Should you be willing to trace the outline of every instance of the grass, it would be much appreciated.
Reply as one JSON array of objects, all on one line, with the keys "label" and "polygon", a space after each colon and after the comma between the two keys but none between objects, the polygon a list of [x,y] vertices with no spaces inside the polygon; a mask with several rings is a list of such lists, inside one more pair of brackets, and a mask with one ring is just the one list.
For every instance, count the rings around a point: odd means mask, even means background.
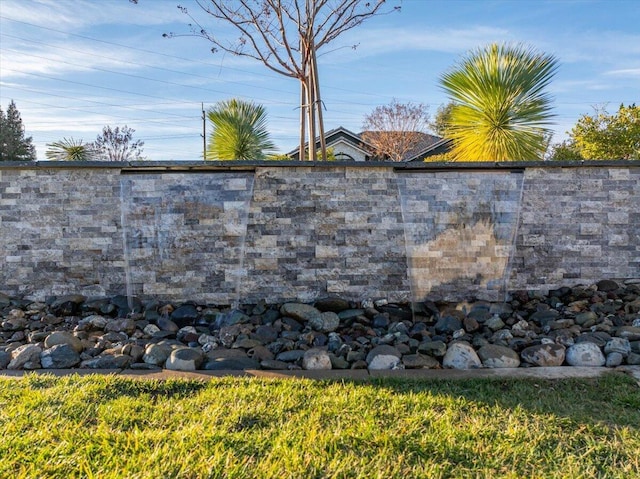
[{"label": "grass", "polygon": [[107,376],[62,377],[29,375],[20,380],[0,378],[0,477],[25,478],[335,478],[585,478],[640,478],[640,390],[634,380],[613,374],[597,379],[551,381],[523,380],[416,381],[387,379],[368,382],[322,382],[313,380],[225,378],[206,383],[186,380],[143,381]]}]

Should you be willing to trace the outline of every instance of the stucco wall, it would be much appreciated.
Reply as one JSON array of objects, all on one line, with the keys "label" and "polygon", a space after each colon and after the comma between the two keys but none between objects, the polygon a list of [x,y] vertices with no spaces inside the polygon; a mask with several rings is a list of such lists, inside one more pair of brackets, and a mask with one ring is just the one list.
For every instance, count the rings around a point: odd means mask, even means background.
[{"label": "stucco wall", "polygon": [[207,165],[88,165],[72,168],[67,165],[0,165],[0,293],[43,299],[51,294],[80,293],[88,295],[135,294],[140,296],[228,304],[238,301],[311,300],[331,294],[356,299],[383,297],[399,301],[408,299],[482,297],[499,300],[508,289],[546,289],[609,278],[640,278],[640,165],[631,163],[563,168],[520,164],[516,167],[398,169],[390,165],[250,165],[237,169]]}]

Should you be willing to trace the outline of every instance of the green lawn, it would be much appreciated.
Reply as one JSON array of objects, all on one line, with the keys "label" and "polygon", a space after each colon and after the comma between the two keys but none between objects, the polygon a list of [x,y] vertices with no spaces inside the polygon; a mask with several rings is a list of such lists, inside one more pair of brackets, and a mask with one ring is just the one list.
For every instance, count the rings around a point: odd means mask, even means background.
[{"label": "green lawn", "polygon": [[628,377],[613,374],[597,379],[551,381],[529,380],[476,380],[440,381],[381,380],[366,382],[326,382],[309,380],[226,378],[206,382],[174,380],[164,382],[135,380],[107,376],[63,377],[29,375],[20,380],[0,378],[0,478],[80,477],[95,478],[326,478],[436,478],[440,477],[489,478],[640,478],[640,387]]}]

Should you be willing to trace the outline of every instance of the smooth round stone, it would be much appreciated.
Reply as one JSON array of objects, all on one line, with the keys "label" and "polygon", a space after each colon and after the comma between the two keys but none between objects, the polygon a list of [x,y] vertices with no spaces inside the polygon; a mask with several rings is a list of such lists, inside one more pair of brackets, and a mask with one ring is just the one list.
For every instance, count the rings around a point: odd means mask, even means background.
[{"label": "smooth round stone", "polygon": [[42,348],[34,344],[27,344],[18,347],[11,352],[11,360],[7,366],[7,369],[12,370],[16,370],[26,368],[27,365],[34,365],[39,364]]},{"label": "smooth round stone", "polygon": [[295,319],[301,321],[306,322],[317,318],[322,314],[319,310],[313,306],[307,304],[299,303],[286,303],[281,307],[280,311],[283,316],[287,316]]},{"label": "smooth round stone", "polygon": [[276,360],[286,362],[294,362],[300,360],[304,355],[305,351],[301,350],[291,350],[289,351],[285,351],[280,353],[276,356]]},{"label": "smooth round stone", "polygon": [[117,355],[103,354],[93,359],[82,361],[79,366],[92,369],[124,369],[132,362],[132,358],[126,355]]},{"label": "smooth round stone", "polygon": [[267,359],[260,362],[261,368],[268,370],[288,370],[290,365],[289,363],[283,361],[275,360],[271,360]]},{"label": "smooth round stone", "polygon": [[118,319],[112,320],[107,323],[104,328],[105,332],[109,332],[124,333],[128,335],[133,334],[136,330],[136,325],[134,320],[130,318],[120,318]]},{"label": "smooth round stone", "polygon": [[490,368],[517,368],[520,364],[520,359],[518,354],[510,348],[497,345],[486,345],[479,349],[477,353],[482,362],[483,366]]},{"label": "smooth round stone", "polygon": [[426,341],[419,344],[418,348],[418,352],[426,354],[435,357],[442,357],[446,354],[447,346],[445,342],[437,340],[439,341]]},{"label": "smooth round stone", "polygon": [[598,320],[598,316],[595,312],[591,311],[580,313],[575,316],[575,323],[582,326],[588,327],[594,324]]},{"label": "smooth round stone", "polygon": [[451,369],[473,369],[482,367],[482,363],[475,350],[470,344],[463,342],[454,342],[449,345],[443,359],[443,367]]},{"label": "smooth round stone", "polygon": [[174,333],[178,331],[180,329],[178,325],[176,323],[169,319],[165,317],[161,316],[157,320],[156,324],[160,330]]},{"label": "smooth round stone", "polygon": [[599,291],[607,292],[614,291],[615,291],[621,287],[615,281],[611,280],[605,280],[597,281],[596,285]]},{"label": "smooth round stone", "polygon": [[309,319],[309,324],[314,330],[327,333],[335,331],[339,327],[340,323],[340,319],[337,313],[331,311],[327,311],[322,313],[318,316]]},{"label": "smooth round stone", "polygon": [[521,351],[521,357],[522,360],[534,366],[547,367],[561,366],[564,362],[566,349],[563,345],[552,343],[529,346]]},{"label": "smooth round stone", "polygon": [[503,321],[499,315],[493,315],[492,317],[486,320],[485,324],[487,327],[493,331],[497,331],[502,329],[505,325],[504,321]]},{"label": "smooth round stone", "polygon": [[202,367],[203,370],[253,370],[260,369],[260,361],[246,357],[243,358],[239,357],[237,358],[211,358],[206,361]]},{"label": "smooth round stone", "polygon": [[606,358],[606,364],[605,362],[606,367],[616,367],[621,365],[623,361],[623,355],[617,352],[613,352],[609,354],[608,354]]},{"label": "smooth round stone", "polygon": [[344,299],[338,298],[327,298],[316,301],[314,305],[319,311],[324,312],[330,311],[336,313],[346,310],[350,308],[350,303]]},{"label": "smooth round stone", "polygon": [[630,341],[635,341],[640,340],[640,327],[628,326],[623,326],[619,328],[616,333],[616,336],[628,339]]},{"label": "smooth round stone", "polygon": [[606,344],[604,348],[604,354],[615,353],[613,352],[620,353],[625,358],[631,351],[631,346],[629,340],[625,338],[615,337],[609,340]]},{"label": "smooth round stone", "polygon": [[367,354],[366,359],[368,369],[377,370],[402,369],[403,367],[401,360],[401,354],[395,347],[388,345],[381,345],[375,347]]},{"label": "smooth round stone", "polygon": [[580,342],[582,343],[577,343],[569,347],[566,351],[566,361],[570,366],[589,367],[599,367],[605,365],[606,359],[600,348],[596,344],[588,342]]},{"label": "smooth round stone", "polygon": [[191,304],[182,304],[171,313],[170,319],[180,327],[190,326],[197,320],[199,316],[198,311],[195,305]]},{"label": "smooth round stone", "polygon": [[403,365],[407,369],[435,369],[440,368],[440,364],[438,360],[430,356],[417,353],[415,354],[411,354],[403,355],[402,360]]},{"label": "smooth round stone", "polygon": [[332,366],[331,359],[327,351],[321,349],[313,348],[306,351],[302,359],[302,365],[303,369],[308,370],[331,370]]},{"label": "smooth round stone", "polygon": [[451,316],[444,316],[437,321],[435,325],[435,329],[436,333],[441,334],[452,334],[456,331],[462,328],[462,322],[458,318]]},{"label": "smooth round stone", "polygon": [[79,339],[72,334],[68,332],[60,331],[55,331],[47,336],[44,342],[44,347],[47,349],[51,348],[54,346],[64,344],[71,346],[73,350],[79,353],[83,351],[83,345],[80,339]]},{"label": "smooth round stone", "polygon": [[171,353],[176,346],[170,343],[164,343],[159,343],[151,344],[146,347],[145,352],[142,358],[143,362],[153,365],[157,366],[161,366],[165,364]]},{"label": "smooth round stone", "polygon": [[204,354],[199,350],[192,348],[180,348],[172,351],[165,364],[165,368],[169,370],[186,371],[194,371],[198,369],[204,360]]},{"label": "smooth round stone", "polygon": [[40,354],[40,360],[41,364],[44,369],[65,369],[74,367],[82,361],[76,349],[74,349],[72,345],[64,343],[65,344],[57,344],[46,350]]}]

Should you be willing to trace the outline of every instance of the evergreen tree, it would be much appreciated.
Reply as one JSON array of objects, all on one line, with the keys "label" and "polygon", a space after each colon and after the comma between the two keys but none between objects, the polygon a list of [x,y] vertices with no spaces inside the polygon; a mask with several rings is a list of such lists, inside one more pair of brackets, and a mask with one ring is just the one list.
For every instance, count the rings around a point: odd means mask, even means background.
[{"label": "evergreen tree", "polygon": [[13,100],[12,99],[5,114],[0,107],[0,161],[32,161],[36,160],[36,156],[35,147],[32,143],[32,137],[25,138],[25,133],[20,114]]}]

